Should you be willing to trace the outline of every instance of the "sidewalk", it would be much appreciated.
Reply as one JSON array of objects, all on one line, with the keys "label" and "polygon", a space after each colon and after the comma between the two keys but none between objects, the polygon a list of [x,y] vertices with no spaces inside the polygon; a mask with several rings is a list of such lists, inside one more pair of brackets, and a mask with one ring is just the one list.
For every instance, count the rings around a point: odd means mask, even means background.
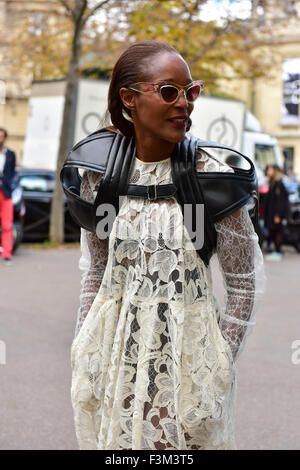
[{"label": "sidewalk", "polygon": [[21,248],[15,255],[13,267],[0,267],[1,287],[0,304],[1,316],[0,339],[6,342],[6,365],[0,365],[1,382],[0,393],[0,449],[77,449],[77,444],[74,429],[70,393],[71,374],[70,365],[70,347],[74,332],[78,302],[80,276],[78,270],[79,250],[33,250]]}]

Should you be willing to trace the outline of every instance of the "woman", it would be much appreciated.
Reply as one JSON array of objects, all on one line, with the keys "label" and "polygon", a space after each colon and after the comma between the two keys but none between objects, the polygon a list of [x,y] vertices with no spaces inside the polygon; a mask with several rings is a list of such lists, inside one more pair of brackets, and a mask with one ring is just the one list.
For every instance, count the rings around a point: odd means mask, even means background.
[{"label": "woman", "polygon": [[[108,240],[99,239],[96,234],[82,230],[82,248],[81,267],[83,271],[80,305],[75,338],[72,345],[72,399],[77,437],[81,449],[158,449],[236,449],[233,423],[236,373],[235,361],[242,349],[245,337],[253,323],[258,301],[264,289],[263,259],[248,211],[245,206],[215,225],[218,235],[217,253],[226,283],[227,299],[225,311],[220,312],[212,290],[211,273],[191,245],[191,241],[184,225],[181,208],[174,197],[151,200],[126,196],[115,220]],[[121,55],[114,68],[109,88],[108,107],[114,131],[135,137],[137,151],[129,183],[145,185],[171,183],[171,154],[175,144],[182,141],[191,123],[190,119],[198,89],[186,91],[193,83],[188,65],[174,48],[164,42],[148,41],[132,45]],[[101,178],[97,172],[85,171],[80,192],[89,202],[95,199]],[[234,171],[202,150],[197,152],[197,171]],[[171,83],[177,87],[170,99],[161,88],[153,83],[161,85]],[[169,238],[172,231],[177,236]]]},{"label": "woman", "polygon": [[269,190],[266,196],[264,206],[264,222],[269,234],[269,245],[272,241],[274,243],[275,249],[271,254],[267,255],[266,259],[271,260],[280,261],[282,257],[283,229],[282,221],[288,219],[289,205],[288,193],[282,181],[282,169],[277,165],[269,165],[266,169],[266,174],[269,179]]}]

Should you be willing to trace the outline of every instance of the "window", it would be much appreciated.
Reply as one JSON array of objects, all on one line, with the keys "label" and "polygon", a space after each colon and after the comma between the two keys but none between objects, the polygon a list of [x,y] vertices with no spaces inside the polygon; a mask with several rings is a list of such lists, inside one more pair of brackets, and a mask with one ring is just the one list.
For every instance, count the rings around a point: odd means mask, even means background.
[{"label": "window", "polygon": [[54,176],[50,175],[23,175],[21,176],[20,177],[20,183],[22,187],[25,192],[52,192],[54,189],[55,185],[55,181]]},{"label": "window", "polygon": [[264,170],[267,165],[271,164],[271,165],[276,163],[276,159],[274,147],[272,145],[260,144],[255,144],[255,161],[258,167]]},{"label": "window", "polygon": [[293,172],[294,160],[294,147],[283,147],[284,163],[284,172],[287,174],[289,174]]}]

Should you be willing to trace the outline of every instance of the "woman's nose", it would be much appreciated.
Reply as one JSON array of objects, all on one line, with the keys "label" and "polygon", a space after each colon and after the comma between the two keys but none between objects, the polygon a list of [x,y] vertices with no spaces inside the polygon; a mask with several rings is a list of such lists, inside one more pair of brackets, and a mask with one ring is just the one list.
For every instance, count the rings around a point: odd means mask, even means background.
[{"label": "woman's nose", "polygon": [[186,95],[186,91],[183,89],[181,89],[178,94],[178,98],[176,104],[181,104],[185,107],[187,108],[189,103],[188,103]]}]

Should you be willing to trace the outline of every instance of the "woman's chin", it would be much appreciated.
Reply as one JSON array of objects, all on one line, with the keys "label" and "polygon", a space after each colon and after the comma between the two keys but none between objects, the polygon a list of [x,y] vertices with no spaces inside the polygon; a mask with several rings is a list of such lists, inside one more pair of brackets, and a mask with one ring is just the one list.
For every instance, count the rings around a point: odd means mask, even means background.
[{"label": "woman's chin", "polygon": [[178,143],[184,140],[185,136],[186,136],[186,132],[185,132],[180,135],[182,136],[175,137],[171,140],[169,140],[173,143]]},{"label": "woman's chin", "polygon": [[178,143],[182,141],[185,137],[186,133],[186,127],[182,128],[184,129],[177,129],[171,132],[168,132],[166,136],[166,140],[173,143]]}]

